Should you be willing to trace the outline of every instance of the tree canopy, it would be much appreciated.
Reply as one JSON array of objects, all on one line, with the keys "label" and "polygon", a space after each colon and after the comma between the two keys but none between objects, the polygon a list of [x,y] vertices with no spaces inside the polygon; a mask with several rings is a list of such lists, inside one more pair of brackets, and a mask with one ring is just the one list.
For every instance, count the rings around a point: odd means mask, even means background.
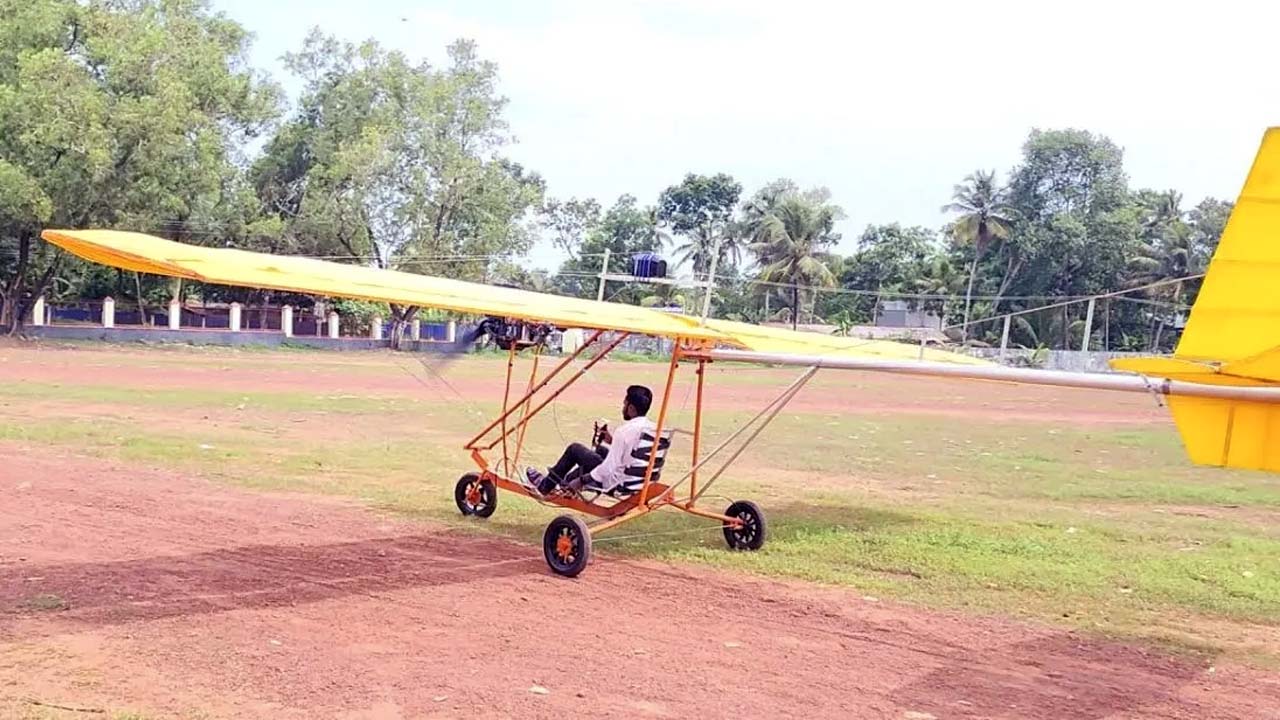
[{"label": "tree canopy", "polygon": [[[63,258],[37,237],[45,226],[112,227],[145,231],[188,242],[315,256],[400,270],[512,284],[546,292],[595,297],[605,252],[610,273],[626,273],[637,252],[670,252],[679,273],[704,278],[718,247],[713,313],[727,318],[850,325],[873,322],[884,302],[896,299],[941,315],[959,341],[997,342],[1003,313],[1033,310],[1056,299],[1132,290],[1130,297],[1107,303],[1104,333],[1110,349],[1168,350],[1231,212],[1231,204],[1215,198],[1185,199],[1178,191],[1131,188],[1121,148],[1105,136],[1079,129],[1032,129],[1018,162],[1004,171],[977,169],[937,199],[947,221],[936,229],[889,223],[868,227],[839,255],[841,209],[826,187],[807,188],[785,176],[747,192],[740,181],[723,172],[689,172],[650,200],[626,193],[607,207],[593,197],[548,198],[542,176],[510,159],[511,136],[497,68],[468,39],[451,43],[439,67],[369,41],[349,44],[314,30],[286,61],[302,90],[290,106],[275,82],[245,62],[250,36],[240,25],[199,0],[0,0],[0,325],[19,327],[36,295],[90,299],[123,294],[143,306],[174,296],[283,302],[266,291],[192,287]],[[1021,315],[1013,330],[1015,343],[1062,348],[1080,340],[1082,305]],[[688,307],[698,295],[688,287],[617,283],[606,288],[610,301]],[[566,257],[555,272],[530,268],[522,258],[540,238]],[[390,307],[396,329],[417,309]]]}]

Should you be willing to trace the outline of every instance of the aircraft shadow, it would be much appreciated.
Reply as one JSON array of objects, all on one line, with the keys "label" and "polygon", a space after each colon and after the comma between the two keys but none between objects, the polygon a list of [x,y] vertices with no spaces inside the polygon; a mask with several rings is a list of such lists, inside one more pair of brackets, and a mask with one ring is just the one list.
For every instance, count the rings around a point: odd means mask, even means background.
[{"label": "aircraft shadow", "polygon": [[355,595],[370,595],[407,588],[436,587],[547,571],[538,550],[499,540],[447,532],[314,545],[248,545],[183,555],[158,556],[120,561],[0,567],[0,622],[58,609],[59,619],[89,625],[107,625],[238,610],[286,607]]}]

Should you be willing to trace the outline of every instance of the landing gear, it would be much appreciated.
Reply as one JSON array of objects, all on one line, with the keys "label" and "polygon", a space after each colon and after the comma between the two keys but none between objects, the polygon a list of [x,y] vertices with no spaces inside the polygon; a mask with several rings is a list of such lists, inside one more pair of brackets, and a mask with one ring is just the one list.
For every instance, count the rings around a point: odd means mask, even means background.
[{"label": "landing gear", "polygon": [[564,577],[575,577],[585,569],[590,559],[592,548],[592,538],[586,523],[574,516],[562,515],[555,518],[547,527],[543,537],[544,556],[552,571]]},{"label": "landing gear", "polygon": [[474,516],[482,518],[488,518],[495,512],[497,503],[497,489],[492,480],[484,479],[477,473],[467,473],[458,480],[455,489],[455,501],[461,513],[465,516]]},{"label": "landing gear", "polygon": [[763,513],[755,503],[748,501],[736,501],[729,506],[725,513],[727,517],[736,518],[740,523],[736,525],[726,522],[723,527],[723,532],[729,548],[735,550],[757,550],[764,544],[766,537],[766,525]]}]

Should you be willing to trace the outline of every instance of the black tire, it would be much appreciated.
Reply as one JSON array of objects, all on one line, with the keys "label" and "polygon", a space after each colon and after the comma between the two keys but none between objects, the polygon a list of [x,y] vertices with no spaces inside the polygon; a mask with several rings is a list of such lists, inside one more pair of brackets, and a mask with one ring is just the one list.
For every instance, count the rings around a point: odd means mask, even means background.
[{"label": "black tire", "polygon": [[474,516],[482,518],[488,518],[496,511],[497,501],[497,487],[491,480],[483,479],[476,473],[469,473],[462,476],[458,481],[455,487],[455,501],[461,513],[465,516]]},{"label": "black tire", "polygon": [[592,538],[587,524],[575,516],[564,515],[554,518],[544,531],[544,556],[548,565],[554,573],[566,577],[575,577],[583,571],[590,560],[592,549]]},{"label": "black tire", "polygon": [[730,505],[725,512],[726,516],[737,518],[743,523],[740,527],[736,527],[726,522],[723,527],[723,532],[729,548],[733,550],[758,550],[763,546],[767,535],[767,528],[764,515],[758,505],[749,501],[736,501]]}]

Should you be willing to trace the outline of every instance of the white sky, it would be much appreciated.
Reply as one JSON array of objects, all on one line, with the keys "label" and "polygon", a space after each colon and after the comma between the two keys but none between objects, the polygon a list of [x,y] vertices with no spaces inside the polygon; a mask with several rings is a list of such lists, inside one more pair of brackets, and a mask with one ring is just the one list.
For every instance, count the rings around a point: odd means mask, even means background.
[{"label": "white sky", "polygon": [[[856,7],[854,2],[719,0],[365,1],[214,0],[214,5],[256,33],[252,62],[285,80],[279,56],[298,47],[312,25],[353,42],[371,37],[388,46],[441,64],[446,44],[459,36],[476,39],[482,56],[497,61],[517,143],[508,154],[546,178],[551,196],[594,196],[606,206],[628,191],[647,204],[687,172],[728,172],[744,183],[746,194],[782,175],[805,186],[826,185],[849,216],[843,225],[845,253],[867,223],[941,224],[952,186],[975,168],[1010,169],[1030,128],[1079,127],[1107,134],[1124,148],[1133,185],[1182,190],[1188,207],[1207,195],[1235,199],[1264,128],[1280,122],[1280,64],[1273,50],[1280,22],[1280,3],[1228,0],[1190,5],[1142,0],[1043,2],[886,0]],[[555,267],[557,253],[542,245],[531,254],[534,265]]]}]

